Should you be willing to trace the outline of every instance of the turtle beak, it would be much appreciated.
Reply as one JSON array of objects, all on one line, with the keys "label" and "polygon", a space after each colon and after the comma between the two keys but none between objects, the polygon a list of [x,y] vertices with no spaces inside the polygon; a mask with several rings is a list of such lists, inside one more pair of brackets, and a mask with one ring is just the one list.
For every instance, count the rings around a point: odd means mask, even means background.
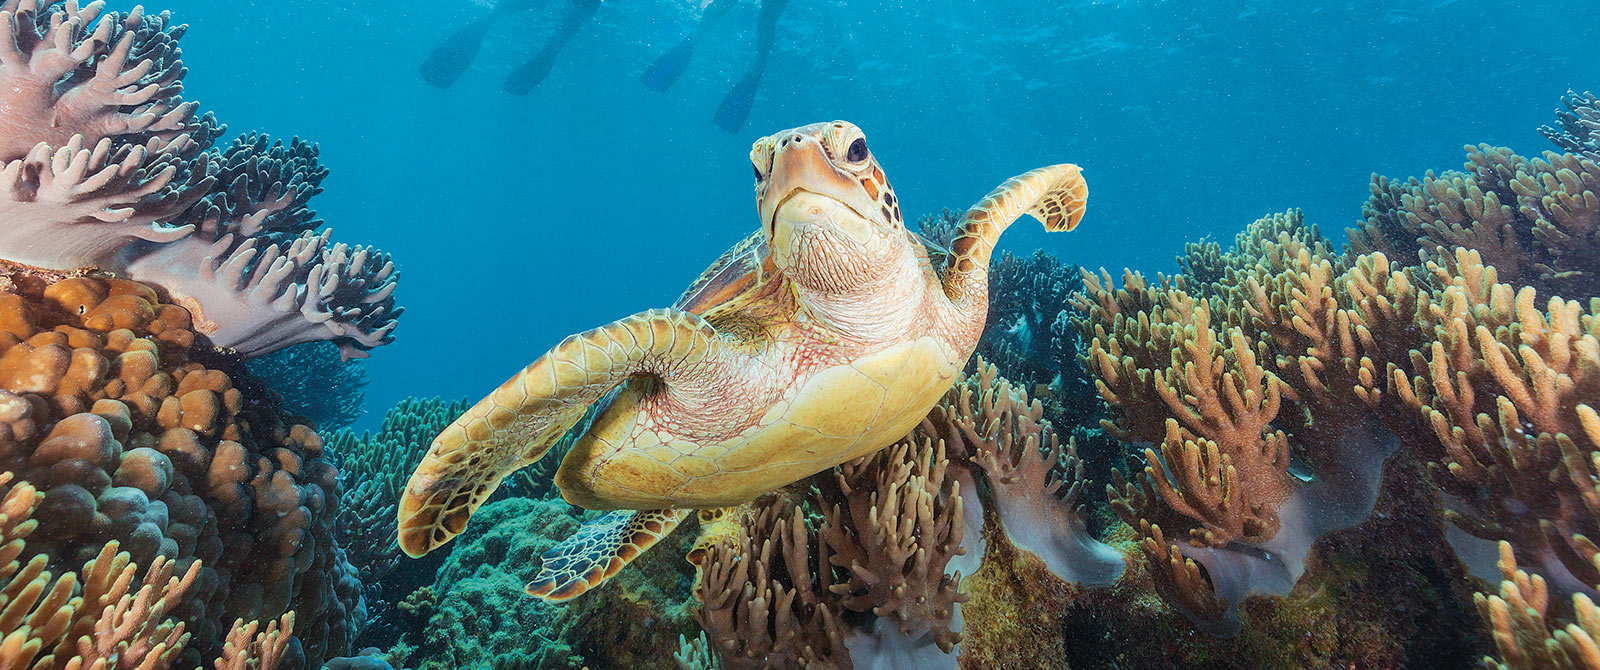
[{"label": "turtle beak", "polygon": [[774,139],[775,154],[765,195],[761,203],[761,221],[770,238],[774,237],[778,213],[789,200],[803,191],[835,199],[861,215],[862,211],[858,204],[849,202],[849,196],[861,190],[859,185],[833,165],[819,140],[814,134],[792,130]]}]

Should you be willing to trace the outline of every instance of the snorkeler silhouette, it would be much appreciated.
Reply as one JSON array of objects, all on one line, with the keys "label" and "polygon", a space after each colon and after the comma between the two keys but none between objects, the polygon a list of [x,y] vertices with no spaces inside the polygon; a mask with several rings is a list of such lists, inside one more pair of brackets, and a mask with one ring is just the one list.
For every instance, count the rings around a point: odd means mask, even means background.
[{"label": "snorkeler silhouette", "polygon": [[[775,41],[777,21],[786,7],[788,0],[762,0],[758,17],[756,58],[747,72],[727,93],[721,102],[714,118],[715,124],[731,134],[741,130],[748,116]],[[725,17],[737,0],[715,0],[703,10],[699,23],[694,31],[685,37],[678,45],[661,56],[641,74],[641,83],[653,91],[664,92],[674,84],[684,72],[696,46],[716,23]]]},{"label": "snorkeler silhouette", "polygon": [[[420,66],[419,71],[424,81],[437,88],[448,89],[458,79],[478,53],[489,30],[496,21],[515,12],[530,9],[543,4],[545,0],[503,0],[487,15],[473,21],[446,38]],[[527,95],[550,73],[561,49],[572,36],[593,17],[602,0],[570,0],[559,26],[535,55],[510,73],[503,82],[503,90],[514,95]]]}]

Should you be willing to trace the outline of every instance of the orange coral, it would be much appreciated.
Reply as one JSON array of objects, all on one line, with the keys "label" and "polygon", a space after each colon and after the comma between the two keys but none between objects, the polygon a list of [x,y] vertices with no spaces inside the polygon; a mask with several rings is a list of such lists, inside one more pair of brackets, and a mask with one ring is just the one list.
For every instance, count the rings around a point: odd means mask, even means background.
[{"label": "orange coral", "polygon": [[337,472],[323,456],[321,438],[305,426],[286,425],[260,391],[239,387],[237,373],[204,364],[186,310],[162,301],[151,287],[129,281],[83,277],[52,280],[18,273],[1,294],[0,345],[0,467],[39,485],[42,517],[52,519],[30,536],[29,547],[53,569],[71,569],[112,537],[140,564],[156,566],[158,555],[176,559],[185,569],[199,558],[204,582],[216,585],[170,603],[175,612],[196,622],[193,648],[210,655],[222,642],[217,620],[274,618],[293,607],[303,613],[299,626],[311,659],[348,645],[359,592],[332,534],[338,491]]}]

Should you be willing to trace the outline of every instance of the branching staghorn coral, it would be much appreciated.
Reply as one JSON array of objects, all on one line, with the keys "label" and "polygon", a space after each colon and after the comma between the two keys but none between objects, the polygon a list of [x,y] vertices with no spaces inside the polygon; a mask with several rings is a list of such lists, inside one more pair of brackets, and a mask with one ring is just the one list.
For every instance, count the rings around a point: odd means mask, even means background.
[{"label": "branching staghorn coral", "polygon": [[[982,472],[988,495],[980,498],[993,507],[1002,533],[1012,545],[1041,559],[1052,573],[1069,583],[1100,587],[1116,581],[1125,566],[1121,555],[1090,536],[1075,507],[1084,486],[1083,466],[1071,441],[1062,446],[1052,424],[1044,416],[1044,406],[1012,382],[1000,376],[998,368],[979,357],[974,372],[955,385],[918,428],[921,434],[943,441],[956,463],[970,466],[954,475],[966,490],[978,492],[975,475]],[[982,554],[984,517],[976,504],[967,515],[967,538],[964,542],[971,560],[962,563],[975,567]]]},{"label": "branching staghorn coral", "polygon": [[904,637],[915,640],[926,634],[941,651],[948,654],[960,640],[959,625],[952,625],[957,605],[965,600],[958,587],[961,575],[946,575],[946,563],[963,553],[963,502],[958,481],[945,476],[949,464],[942,447],[925,438],[920,444],[908,439],[887,448],[875,456],[845,463],[836,469],[831,487],[823,487],[823,497],[832,504],[824,509],[824,521],[818,532],[820,545],[827,547],[829,563],[846,571],[848,580],[828,588],[841,597],[842,607],[852,611],[870,611]]},{"label": "branching staghorn coral", "polygon": [[1510,543],[1500,542],[1498,569],[1503,577],[1496,594],[1475,593],[1475,602],[1484,621],[1489,624],[1500,659],[1485,656],[1482,661],[1485,670],[1600,670],[1600,610],[1587,595],[1579,593],[1572,596],[1573,622],[1564,626],[1552,625],[1551,599],[1548,587],[1543,577],[1520,570]]},{"label": "branching staghorn coral", "polygon": [[[1237,238],[1234,249],[1197,263],[1212,269],[1208,283],[1192,285],[1186,277],[1162,278],[1158,289],[1133,272],[1125,275],[1124,288],[1115,290],[1107,273],[1084,275],[1089,294],[1079,301],[1079,327],[1092,342],[1084,359],[1113,413],[1105,429],[1122,440],[1158,444],[1145,450],[1145,470],[1128,481],[1117,475],[1108,490],[1115,512],[1143,536],[1142,551],[1154,567],[1158,585],[1193,618],[1217,633],[1233,630],[1232,609],[1250,591],[1286,594],[1298,578],[1311,542],[1324,533],[1359,522],[1373,506],[1380,467],[1396,437],[1386,429],[1389,419],[1416,428],[1415,415],[1382,403],[1389,379],[1388,356],[1407,350],[1408,332],[1416,301],[1406,275],[1391,271],[1381,254],[1348,264],[1294,211],[1259,220]],[[1302,459],[1314,473],[1308,480],[1289,474],[1292,458]],[[1215,593],[1206,592],[1197,566],[1202,565]],[[1174,535],[1188,540],[1180,545],[1167,542]],[[1214,252],[1191,247],[1190,254]]]},{"label": "branching staghorn coral", "polygon": [[696,616],[703,631],[698,648],[686,640],[679,656],[680,665],[711,667],[713,650],[716,666],[729,670],[758,670],[776,667],[848,669],[853,667],[845,645],[850,627],[841,620],[843,605],[832,595],[833,577],[825,544],[817,543],[801,509],[780,500],[761,509],[741,524],[735,539],[712,546],[703,560],[696,596],[703,603]]},{"label": "branching staghorn coral", "polygon": [[[810,498],[795,504],[780,494],[758,502],[755,510],[723,523],[736,523],[736,529],[698,555],[697,596],[703,604],[697,617],[722,668],[848,668],[885,663],[916,663],[931,667],[955,667],[952,652],[961,638],[958,605],[968,597],[959,589],[960,575],[949,571],[950,560],[964,553],[962,495],[941,445],[929,439],[910,437],[884,450],[816,476]],[[806,505],[820,510],[820,518],[807,519]],[[861,623],[846,623],[847,615]]]},{"label": "branching staghorn coral", "polygon": [[1468,160],[1463,170],[1399,182],[1374,175],[1371,197],[1363,208],[1363,221],[1349,233],[1351,249],[1358,254],[1380,251],[1393,259],[1409,259],[1421,253],[1424,259],[1448,263],[1456,246],[1474,250],[1508,282],[1559,295],[1586,296],[1600,295],[1600,271],[1593,260],[1600,256],[1600,170],[1593,157],[1545,152],[1541,158],[1525,159],[1508,149],[1487,145],[1467,146]]},{"label": "branching staghorn coral", "polygon": [[194,315],[196,327],[217,345],[254,357],[300,342],[325,340],[337,343],[348,359],[390,341],[400,311],[392,297],[397,274],[388,256],[372,248],[333,243],[306,205],[327,172],[316,162],[316,146],[297,139],[286,145],[255,134],[239,137],[225,150],[210,149],[223,128],[180,97],[184,72],[177,41],[185,30],[163,14],[102,12],[102,2],[80,5],[77,0],[5,0],[0,10],[0,156],[0,259],[48,270],[100,269],[160,286]]},{"label": "branching staghorn coral", "polygon": [[[712,532],[725,539],[699,555],[702,640],[682,639],[678,659],[686,667],[754,668],[949,667],[993,656],[970,657],[964,652],[962,606],[972,597],[961,585],[964,577],[981,568],[993,573],[985,546],[1004,546],[1005,562],[1028,556],[1041,577],[1053,572],[1061,584],[1040,585],[1052,594],[1115,582],[1125,565],[1121,555],[1088,536],[1073,503],[1082,488],[1081,465],[1070,445],[1061,445],[1042,405],[980,358],[976,371],[955,385],[925,421],[906,438],[876,454],[848,463],[754,504],[753,511],[732,519],[736,532]],[[980,620],[995,627],[985,644],[1006,646],[1020,629],[1011,621]],[[985,612],[1007,611],[1008,603],[993,603]]]},{"label": "branching staghorn coral", "polygon": [[1552,296],[1540,310],[1535,289],[1499,283],[1496,268],[1486,266],[1478,252],[1457,248],[1452,264],[1429,263],[1438,290],[1424,302],[1418,324],[1429,338],[1418,357],[1426,373],[1406,381],[1403,397],[1425,418],[1442,447],[1436,479],[1451,498],[1450,518],[1457,527],[1482,540],[1506,540],[1567,594],[1600,582],[1593,560],[1599,554],[1593,540],[1600,537],[1600,469],[1595,460],[1600,451],[1600,417],[1595,410],[1600,393],[1600,300],[1591,299],[1589,306]]},{"label": "branching staghorn coral", "polygon": [[1565,152],[1581,155],[1592,161],[1600,161],[1600,99],[1590,92],[1579,93],[1569,90],[1562,100],[1567,110],[1557,110],[1557,127],[1543,126],[1539,128],[1540,133]]},{"label": "branching staghorn coral", "polygon": [[[119,552],[116,541],[108,543],[78,572],[66,572],[57,577],[47,568],[47,557],[39,554],[23,565],[18,559],[27,553],[27,539],[40,525],[33,516],[44,496],[28,483],[11,484],[14,472],[0,473],[0,487],[9,487],[0,505],[0,590],[6,607],[0,617],[0,667],[36,670],[108,670],[115,668],[166,670],[175,666],[191,637],[184,624],[168,617],[196,586],[201,573],[201,561],[188,559],[189,566],[180,576],[174,571],[177,563],[159,555],[141,577],[127,552]],[[236,639],[249,643],[257,624],[235,623],[225,655],[216,661],[216,670],[274,670],[289,646],[293,614],[284,614],[282,634],[274,634],[273,643],[233,648]],[[279,630],[276,622],[268,630]]]}]

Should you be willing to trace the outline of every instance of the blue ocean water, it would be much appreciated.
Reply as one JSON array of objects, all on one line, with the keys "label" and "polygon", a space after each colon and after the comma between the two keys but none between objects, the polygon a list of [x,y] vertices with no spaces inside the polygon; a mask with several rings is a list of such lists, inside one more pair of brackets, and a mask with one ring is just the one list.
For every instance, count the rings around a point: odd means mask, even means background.
[{"label": "blue ocean water", "polygon": [[169,0],[161,5],[185,23],[186,94],[241,132],[254,129],[317,140],[333,173],[312,205],[343,240],[375,245],[394,254],[402,273],[399,300],[407,310],[394,341],[364,363],[371,375],[365,426],[375,426],[382,408],[407,395],[480,396],[567,334],[671,301],[713,258],[756,227],[747,149],[761,135],[817,120],[846,119],[862,126],[911,217],[945,208],[964,208],[1008,176],[1063,160],[1083,165],[1093,195],[1085,223],[1071,235],[1046,236],[1033,225],[1017,225],[1000,246],[1022,253],[1040,247],[1081,266],[1170,271],[1183,242],[1209,237],[1225,242],[1257,216],[1296,206],[1333,238],[1358,219],[1371,172],[1402,177],[1460,165],[1464,143],[1490,142],[1533,154],[1548,145],[1536,132],[1568,88],[1594,87],[1600,73],[1589,46],[1600,40],[1589,2],[1093,2],[792,0],[779,20],[773,54],[744,129],[730,134],[711,122],[719,102],[755,56],[757,2],[740,2],[707,38],[679,83],[663,95],[640,85],[640,72],[696,26],[702,2],[608,2],[571,38],[545,81],[525,97],[503,93],[501,80],[546,41],[566,3],[555,0],[507,16],[493,26],[472,66],[446,91],[425,84],[417,68],[445,36],[492,10],[487,0],[393,0],[381,3]]}]

